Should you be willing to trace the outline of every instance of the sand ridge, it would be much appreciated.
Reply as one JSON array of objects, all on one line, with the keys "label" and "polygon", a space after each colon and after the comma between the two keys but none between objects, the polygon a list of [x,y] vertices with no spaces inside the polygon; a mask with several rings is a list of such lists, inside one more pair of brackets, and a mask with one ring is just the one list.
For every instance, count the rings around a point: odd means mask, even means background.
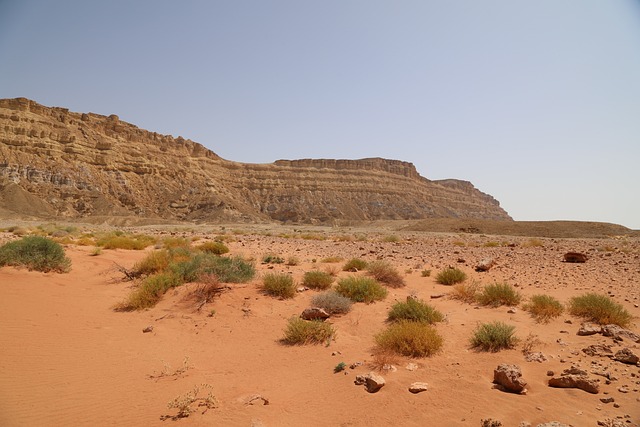
[{"label": "sand ridge", "polygon": [[[131,290],[132,283],[124,281],[113,263],[129,268],[149,251],[104,250],[100,256],[91,256],[91,248],[70,245],[66,249],[74,264],[69,274],[40,273],[7,267],[0,269],[0,425],[166,425],[174,422],[160,418],[176,414],[166,404],[201,383],[210,384],[219,407],[177,421],[180,425],[279,426],[335,426],[393,425],[478,426],[481,419],[494,418],[509,426],[525,421],[535,424],[554,420],[577,426],[596,425],[596,420],[628,416],[626,425],[637,425],[640,419],[639,368],[602,358],[585,356],[580,349],[592,344],[606,343],[622,349],[606,336],[576,336],[581,320],[566,314],[542,326],[520,308],[510,314],[507,307],[485,308],[445,298],[430,299],[432,295],[450,292],[451,288],[435,283],[435,273],[451,264],[466,271],[470,279],[485,284],[504,281],[515,286],[526,296],[543,292],[564,301],[588,290],[610,295],[637,317],[640,313],[640,242],[636,239],[538,239],[542,246],[528,246],[530,238],[416,233],[398,234],[398,241],[384,241],[373,231],[365,241],[312,240],[251,233],[232,235],[231,253],[255,258],[259,275],[249,283],[236,285],[199,311],[182,299],[192,284],[170,291],[156,307],[142,312],[121,313],[111,308]],[[307,290],[291,300],[277,300],[259,292],[260,275],[267,271],[289,272],[298,281],[311,269],[339,268],[342,264],[321,263],[328,256],[386,259],[401,271],[408,286],[391,290],[386,300],[371,305],[355,304],[350,314],[329,319],[337,330],[336,340],[329,345],[288,347],[279,342],[288,319],[301,313],[317,291]],[[446,321],[436,326],[445,339],[443,352],[425,359],[396,358],[397,372],[380,372],[388,384],[375,395],[352,383],[356,375],[371,371],[373,336],[384,328],[387,311],[395,301],[402,301],[412,293],[429,302],[446,315]],[[525,361],[520,347],[495,353],[478,352],[469,348],[468,339],[478,323],[497,319],[516,326],[516,334],[523,339],[531,332],[543,343],[538,347],[549,359],[542,363]],[[607,385],[601,376],[601,393],[595,396],[578,389],[555,389],[547,386],[547,371],[560,372],[574,364],[591,371],[597,366],[606,366],[619,378]],[[528,385],[528,395],[508,394],[492,388],[493,370],[500,363],[518,364]],[[263,265],[259,261],[266,252],[299,259],[299,265]],[[572,249],[590,255],[586,264],[562,263],[562,254]],[[495,257],[497,265],[485,274],[472,271],[476,262],[487,256]],[[429,390],[414,396],[406,388],[414,381],[428,382]],[[364,364],[335,375],[332,370],[339,362]],[[187,356],[189,368],[182,374],[153,378],[163,371],[170,373],[180,368]],[[268,398],[269,405],[244,403],[254,393]],[[619,408],[599,399],[612,396]],[[639,353],[638,345],[626,341],[624,345]],[[432,269],[431,277],[421,277],[422,269]],[[406,370],[407,363],[417,363],[418,370]],[[493,242],[511,243],[515,246],[492,246]],[[141,332],[148,325],[154,326],[151,333]],[[338,278],[354,273],[338,272]],[[628,394],[617,391],[626,385]]]}]

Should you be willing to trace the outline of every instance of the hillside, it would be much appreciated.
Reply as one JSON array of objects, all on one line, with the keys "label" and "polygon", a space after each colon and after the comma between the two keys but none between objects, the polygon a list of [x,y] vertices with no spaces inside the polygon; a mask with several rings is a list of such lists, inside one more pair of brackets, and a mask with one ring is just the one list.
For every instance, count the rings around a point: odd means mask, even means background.
[{"label": "hillside", "polygon": [[43,106],[26,98],[0,99],[0,215],[26,218],[88,218],[133,217],[149,219],[209,222],[222,221],[262,222],[275,221],[322,224],[340,220],[369,220],[453,218],[512,220],[495,199],[475,188],[471,183],[454,179],[433,181],[420,176],[412,163],[376,158],[353,160],[279,160],[271,164],[247,164],[225,160],[200,144],[184,138],[157,134],[122,121],[115,115],[106,116],[92,113],[74,113],[64,108]]}]

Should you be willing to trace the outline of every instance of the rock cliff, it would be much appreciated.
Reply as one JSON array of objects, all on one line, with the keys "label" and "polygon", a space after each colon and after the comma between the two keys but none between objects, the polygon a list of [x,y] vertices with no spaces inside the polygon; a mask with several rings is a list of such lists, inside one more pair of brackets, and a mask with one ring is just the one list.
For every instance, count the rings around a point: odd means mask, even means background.
[{"label": "rock cliff", "polygon": [[176,138],[147,131],[120,120],[116,115],[105,116],[92,113],[73,113],[64,108],[49,108],[27,99],[0,99],[0,212],[12,212],[16,215],[38,217],[133,216],[171,220],[222,221],[282,221],[322,223],[338,220],[414,219],[436,217],[451,217],[512,220],[495,199],[477,190],[471,183],[457,180],[431,181],[419,175],[412,163],[378,158],[351,160],[306,159],[302,160],[279,160],[271,164],[247,164],[224,160],[200,144],[181,137]]}]

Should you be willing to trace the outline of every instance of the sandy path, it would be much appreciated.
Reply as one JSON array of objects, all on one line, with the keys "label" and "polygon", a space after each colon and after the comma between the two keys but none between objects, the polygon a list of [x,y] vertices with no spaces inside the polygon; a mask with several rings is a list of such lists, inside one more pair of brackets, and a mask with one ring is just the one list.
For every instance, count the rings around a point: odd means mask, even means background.
[{"label": "sandy path", "polygon": [[[351,313],[331,320],[339,332],[331,346],[286,347],[278,342],[288,319],[305,309],[315,291],[300,293],[293,300],[281,301],[260,294],[256,288],[261,279],[236,286],[199,312],[180,299],[190,286],[169,293],[157,307],[143,312],[117,313],[110,308],[127,294],[131,284],[117,280],[122,276],[112,268],[114,261],[129,267],[145,253],[109,250],[96,257],[89,256],[90,249],[70,246],[67,251],[74,264],[70,274],[45,274],[10,268],[0,268],[0,426],[49,425],[167,425],[175,422],[160,417],[175,414],[166,403],[201,383],[209,383],[219,403],[218,408],[177,421],[180,425],[281,426],[351,426],[388,425],[477,426],[483,418],[499,419],[506,426],[555,420],[578,426],[595,425],[595,420],[628,416],[629,425],[637,425],[640,417],[639,369],[601,358],[585,357],[579,350],[594,343],[613,343],[609,338],[576,336],[580,320],[565,315],[544,326],[535,323],[525,312],[507,313],[507,308],[481,308],[444,298],[430,300],[430,296],[451,290],[434,282],[437,270],[454,263],[467,271],[471,279],[486,283],[503,280],[516,285],[526,295],[544,292],[565,300],[588,289],[610,293],[638,317],[640,267],[638,242],[631,242],[628,251],[594,252],[586,265],[570,265],[558,261],[568,248],[585,250],[616,242],[545,240],[544,247],[493,248],[480,246],[482,238],[468,238],[463,247],[457,237],[422,237],[402,243],[313,241],[260,236],[238,236],[230,245],[233,253],[261,258],[266,252],[299,257],[300,266],[275,265],[274,271],[289,271],[298,279],[312,267],[328,268],[318,260],[333,255],[388,259],[404,273],[408,286],[392,290],[385,301],[370,305],[356,304]],[[414,292],[447,315],[447,322],[436,327],[445,338],[444,351],[433,357],[414,361],[421,367],[413,372],[404,368],[412,360],[397,358],[397,372],[382,372],[388,383],[379,393],[369,394],[352,382],[356,374],[368,372],[374,335],[384,327],[387,309],[397,300],[402,300]],[[523,338],[533,331],[544,344],[539,347],[550,359],[543,363],[525,362],[519,349],[484,354],[469,349],[467,342],[478,321],[501,320],[517,326],[517,335]],[[546,385],[548,369],[558,373],[573,363],[589,368],[594,361],[610,368],[620,378],[595,396],[580,390],[555,390]],[[526,396],[503,393],[492,388],[493,369],[500,363],[518,363],[529,383]],[[191,369],[182,375],[150,380],[149,375],[158,375],[166,362],[173,373],[187,356]],[[473,273],[474,261],[488,255],[498,258],[498,265],[488,273]],[[340,362],[365,362],[365,366],[333,375],[333,367]],[[241,398],[256,393],[269,399],[270,405],[245,405]],[[406,390],[413,381],[429,382],[430,390],[415,396]],[[599,401],[604,395],[615,397],[619,409]],[[432,278],[420,277],[421,268],[433,268]],[[153,324],[154,332],[142,334],[143,327]],[[622,385],[629,386],[629,394],[616,391]],[[639,353],[638,344],[625,343]],[[257,265],[262,272],[269,266]]]}]

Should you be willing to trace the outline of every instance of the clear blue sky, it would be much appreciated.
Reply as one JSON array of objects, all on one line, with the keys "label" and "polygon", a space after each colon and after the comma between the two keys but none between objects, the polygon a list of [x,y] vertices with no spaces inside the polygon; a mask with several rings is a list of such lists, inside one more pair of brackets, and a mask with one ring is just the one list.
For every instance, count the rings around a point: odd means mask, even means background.
[{"label": "clear blue sky", "polygon": [[175,1],[0,0],[0,98],[27,97],[48,106],[62,106],[74,111],[116,115],[144,129],[197,140],[227,160],[265,164],[278,159],[385,157],[413,162],[421,174],[430,179],[455,178],[467,180],[498,199],[515,220],[569,219],[614,222],[640,230],[640,2],[631,0],[486,0],[384,0],[281,0]]}]

